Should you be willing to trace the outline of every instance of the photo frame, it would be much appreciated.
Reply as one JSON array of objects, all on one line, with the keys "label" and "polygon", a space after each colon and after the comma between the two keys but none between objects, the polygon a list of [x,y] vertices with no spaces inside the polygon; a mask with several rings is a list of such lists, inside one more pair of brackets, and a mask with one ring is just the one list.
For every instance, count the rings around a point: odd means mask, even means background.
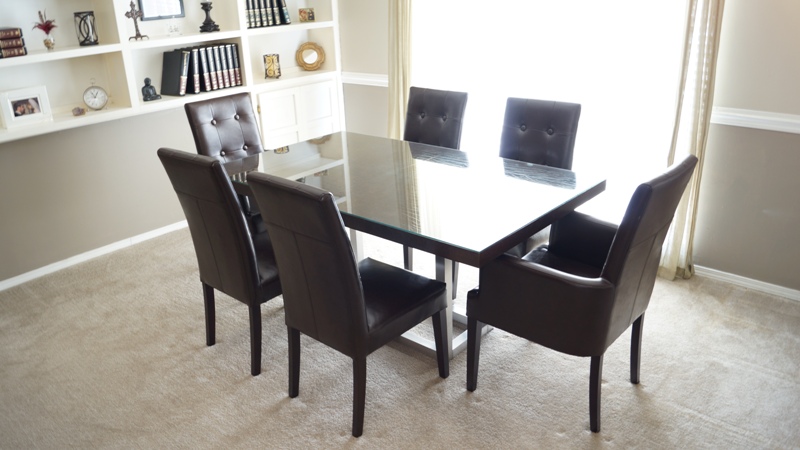
[{"label": "photo frame", "polygon": [[140,10],[142,14],[141,20],[143,21],[179,18],[185,17],[185,13],[183,0],[138,0]]},{"label": "photo frame", "polygon": [[52,114],[49,101],[47,94],[46,86],[38,86],[8,91],[0,93],[0,110],[5,128],[10,128],[27,124],[33,124],[52,120]]}]

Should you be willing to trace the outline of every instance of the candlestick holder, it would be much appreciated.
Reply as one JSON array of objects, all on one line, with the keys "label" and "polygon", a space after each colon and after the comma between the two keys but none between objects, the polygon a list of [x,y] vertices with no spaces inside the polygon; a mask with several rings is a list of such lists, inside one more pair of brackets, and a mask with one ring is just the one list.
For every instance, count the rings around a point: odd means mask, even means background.
[{"label": "candlestick holder", "polygon": [[203,23],[200,27],[200,32],[212,32],[220,30],[219,26],[210,18],[210,11],[212,8],[212,2],[201,2],[201,8],[205,13],[205,19]]}]

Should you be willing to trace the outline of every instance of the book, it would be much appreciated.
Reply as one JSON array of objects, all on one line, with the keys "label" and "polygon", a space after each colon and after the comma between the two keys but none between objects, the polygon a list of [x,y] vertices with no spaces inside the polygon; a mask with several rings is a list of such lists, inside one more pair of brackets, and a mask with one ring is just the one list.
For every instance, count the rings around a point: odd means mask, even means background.
[{"label": "book", "polygon": [[190,52],[182,49],[177,49],[170,51],[165,51],[163,54],[161,89],[161,95],[185,96],[188,77],[188,72]]},{"label": "book", "polygon": [[281,25],[279,8],[278,1],[280,0],[264,0],[269,2],[270,9],[272,14],[273,18],[274,25]]},{"label": "book", "polygon": [[201,76],[201,83],[202,91],[206,91],[205,92],[213,90],[211,82],[211,77],[209,71],[209,66],[207,58],[207,53],[205,47],[198,47],[198,53],[200,66]]},{"label": "book", "polygon": [[247,28],[253,28],[255,27],[254,22],[254,12],[253,1],[255,0],[246,0],[246,18]]},{"label": "book", "polygon": [[227,65],[227,61],[225,57],[224,50],[224,45],[215,45],[214,48],[215,62],[216,62],[220,72],[222,81],[222,87],[225,88],[231,87]]},{"label": "book", "polygon": [[0,39],[0,49],[24,47],[24,40],[21,36],[16,38]]},{"label": "book", "polygon": [[196,94],[201,92],[201,74],[199,58],[199,51],[197,47],[193,47],[187,50],[190,50],[189,69],[189,83],[187,87],[187,92]]},{"label": "book", "polygon": [[236,77],[234,68],[233,53],[233,44],[224,44],[220,50],[224,52],[225,56],[227,71],[230,82],[230,86],[237,86]]},{"label": "book", "polygon": [[219,74],[218,67],[215,60],[214,56],[213,47],[209,45],[204,48],[207,55],[207,57],[211,82],[212,90],[216,90],[222,87],[219,82]]},{"label": "book", "polygon": [[280,21],[281,24],[291,24],[288,8],[285,0],[273,0],[279,3]]},{"label": "book", "polygon": [[8,58],[18,56],[22,56],[27,55],[27,51],[26,47],[13,47],[15,48],[0,49],[0,58]]},{"label": "book", "polygon": [[22,36],[22,32],[21,28],[11,27],[0,28],[0,39],[17,38]]},{"label": "book", "polygon": [[254,27],[258,28],[262,27],[266,25],[266,21],[263,15],[262,10],[261,4],[262,0],[253,0]]},{"label": "book", "polygon": [[270,6],[270,0],[259,0],[261,3],[261,8],[262,14],[265,18],[265,26],[274,26],[275,24],[272,8]]},{"label": "book", "polygon": [[233,42],[232,47],[232,52],[234,72],[235,77],[236,81],[236,86],[240,86],[243,85],[241,74],[239,59],[238,50],[238,44]]}]

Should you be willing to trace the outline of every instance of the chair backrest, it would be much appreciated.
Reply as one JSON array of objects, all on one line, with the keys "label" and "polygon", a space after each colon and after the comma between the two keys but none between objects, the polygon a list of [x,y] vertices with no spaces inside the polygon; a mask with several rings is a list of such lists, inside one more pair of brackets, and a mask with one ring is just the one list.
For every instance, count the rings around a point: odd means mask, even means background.
[{"label": "chair backrest", "polygon": [[249,304],[256,296],[259,277],[256,265],[256,255],[247,225],[230,180],[219,161],[211,157],[161,147],[157,152],[177,195],[187,220],[197,257],[201,281],[241,301]]},{"label": "chair backrest", "polygon": [[508,98],[501,137],[500,157],[566,169],[572,169],[573,153],[581,110],[581,104],[521,98]]},{"label": "chair backrest", "polygon": [[337,206],[331,193],[297,182],[257,172],[247,178],[264,216],[266,226],[272,242],[282,282],[286,324],[291,327],[334,348],[352,357],[358,345],[366,341],[367,325],[362,287],[354,253]]},{"label": "chair backrest", "polygon": [[403,140],[450,148],[459,149],[464,115],[468,95],[464,92],[447,91],[415,87],[410,88]]},{"label": "chair backrest", "polygon": [[613,341],[618,336],[638,317],[645,311],[649,303],[661,258],[662,247],[678,205],[697,163],[697,157],[689,155],[681,162],[673,165],[662,174],[648,182],[639,185],[632,196],[630,203],[616,233],[601,275],[616,286],[616,297],[612,312],[609,337]]},{"label": "chair backrest", "polygon": [[197,153],[215,158],[222,162],[229,175],[251,170],[257,166],[259,154],[263,152],[263,148],[257,119],[248,93],[240,93],[232,95],[189,103],[184,106],[197,149]]}]

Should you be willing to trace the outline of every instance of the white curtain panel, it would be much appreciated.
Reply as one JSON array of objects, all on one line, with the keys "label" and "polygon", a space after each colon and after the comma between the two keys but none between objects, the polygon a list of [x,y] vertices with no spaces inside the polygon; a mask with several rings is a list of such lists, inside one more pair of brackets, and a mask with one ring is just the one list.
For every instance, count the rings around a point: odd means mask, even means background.
[{"label": "white curtain panel", "polygon": [[411,0],[390,0],[389,13],[389,28],[388,97],[388,138],[402,139],[410,85],[411,69]]}]

